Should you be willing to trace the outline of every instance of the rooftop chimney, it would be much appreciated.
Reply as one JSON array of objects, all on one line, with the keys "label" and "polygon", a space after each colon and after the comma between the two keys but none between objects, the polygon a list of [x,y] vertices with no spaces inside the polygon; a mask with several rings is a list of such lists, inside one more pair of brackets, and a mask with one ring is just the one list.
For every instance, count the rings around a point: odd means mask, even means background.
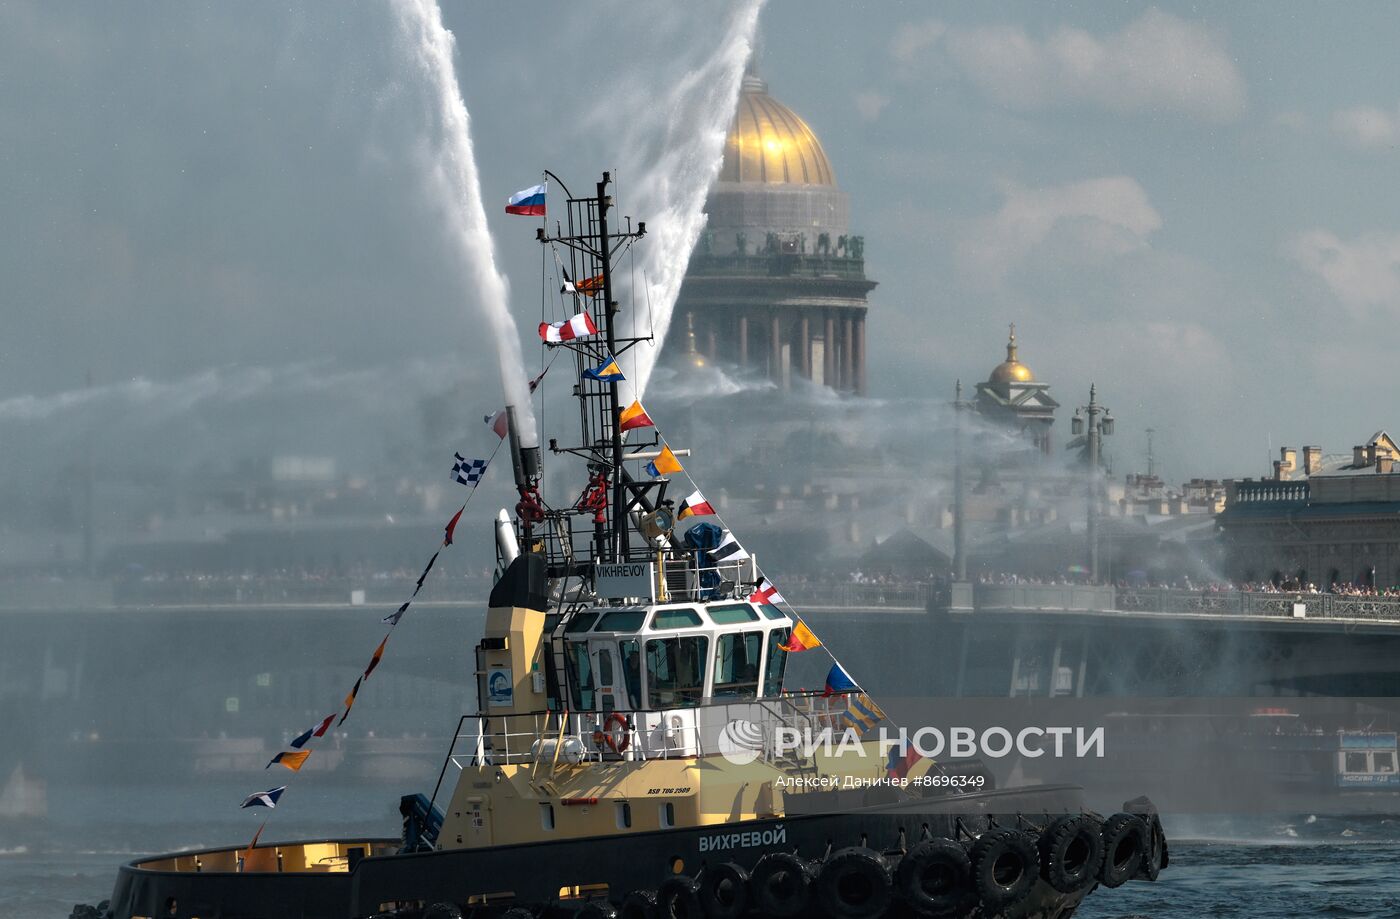
[{"label": "rooftop chimney", "polygon": [[1305,475],[1309,476],[1320,471],[1322,463],[1322,450],[1320,446],[1306,446],[1303,448],[1304,458],[1304,471]]},{"label": "rooftop chimney", "polygon": [[1363,468],[1366,464],[1366,447],[1361,445],[1357,445],[1353,447],[1353,468]]},{"label": "rooftop chimney", "polygon": [[1290,447],[1283,447],[1280,451],[1280,460],[1278,464],[1278,473],[1277,478],[1281,480],[1289,480],[1293,478],[1297,468],[1297,451]]},{"label": "rooftop chimney", "polygon": [[1378,456],[1376,463],[1376,472],[1379,474],[1391,474],[1394,462],[1394,458],[1387,452]]}]

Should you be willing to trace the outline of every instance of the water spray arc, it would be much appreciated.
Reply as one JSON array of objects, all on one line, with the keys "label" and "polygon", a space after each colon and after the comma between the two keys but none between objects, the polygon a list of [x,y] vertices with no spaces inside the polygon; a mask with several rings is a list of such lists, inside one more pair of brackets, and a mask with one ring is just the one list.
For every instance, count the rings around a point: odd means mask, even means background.
[{"label": "water spray arc", "polygon": [[[741,0],[731,13],[722,41],[711,56],[677,82],[652,109],[665,117],[660,148],[628,137],[619,177],[629,185],[629,206],[648,216],[652,239],[640,263],[645,285],[642,302],[650,301],[650,310],[635,306],[630,312],[628,335],[637,336],[652,333],[654,341],[639,344],[629,378],[634,380],[638,394],[644,393],[667,333],[690,256],[705,225],[704,203],[720,171],[726,134],[734,113],[746,65],[749,61],[764,0]],[[649,311],[652,328],[643,330]]]},{"label": "water spray arc", "polygon": [[447,224],[455,245],[460,249],[480,306],[496,344],[506,402],[515,409],[522,447],[538,448],[539,436],[531,401],[517,327],[509,310],[509,284],[499,269],[481,195],[480,179],[470,132],[470,117],[457,82],[453,60],[456,39],[443,25],[440,7],[432,0],[395,0],[394,4],[405,41],[414,63],[432,88],[439,108],[433,179],[442,186],[447,207]]}]

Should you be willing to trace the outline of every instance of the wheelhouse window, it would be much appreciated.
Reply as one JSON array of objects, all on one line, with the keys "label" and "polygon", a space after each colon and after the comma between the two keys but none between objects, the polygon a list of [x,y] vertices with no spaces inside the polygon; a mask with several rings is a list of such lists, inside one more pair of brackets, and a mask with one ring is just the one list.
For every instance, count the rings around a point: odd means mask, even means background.
[{"label": "wheelhouse window", "polygon": [[588,631],[598,618],[598,614],[593,612],[579,612],[572,617],[565,628],[565,634],[575,634]]},{"label": "wheelhouse window", "polygon": [[622,672],[628,700],[627,705],[640,708],[643,704],[641,689],[641,665],[640,642],[635,639],[628,639],[617,642]]},{"label": "wheelhouse window", "polygon": [[657,630],[669,629],[692,628],[703,625],[703,621],[698,612],[692,609],[681,608],[660,610],[655,613],[650,628]]},{"label": "wheelhouse window", "polygon": [[741,624],[759,620],[758,615],[748,603],[735,603],[709,607],[707,611],[716,625],[724,625]]},{"label": "wheelhouse window", "polygon": [[645,649],[649,708],[660,709],[698,705],[704,696],[706,663],[708,655],[708,639],[704,636],[679,636],[646,640]]},{"label": "wheelhouse window", "polygon": [[714,698],[752,698],[758,695],[761,657],[764,635],[761,631],[720,634],[716,640],[714,690]]},{"label": "wheelhouse window", "polygon": [[767,663],[764,674],[762,696],[767,697],[777,697],[781,692],[788,652],[785,647],[789,639],[790,630],[785,627],[769,631]]},{"label": "wheelhouse window", "polygon": [[569,641],[566,646],[569,682],[575,710],[590,711],[594,709],[594,675],[586,642],[578,641]]},{"label": "wheelhouse window", "polygon": [[639,610],[612,611],[604,614],[598,624],[596,631],[603,632],[636,632],[641,629],[646,617],[645,611]]}]

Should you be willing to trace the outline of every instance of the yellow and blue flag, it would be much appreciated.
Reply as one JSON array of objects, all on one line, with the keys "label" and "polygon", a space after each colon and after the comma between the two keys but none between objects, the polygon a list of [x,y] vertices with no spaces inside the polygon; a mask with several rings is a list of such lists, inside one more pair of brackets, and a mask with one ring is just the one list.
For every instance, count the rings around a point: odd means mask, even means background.
[{"label": "yellow and blue flag", "polygon": [[599,367],[586,369],[581,373],[584,377],[601,382],[621,382],[626,379],[614,357],[609,355]]},{"label": "yellow and blue flag", "polygon": [[656,477],[682,472],[683,468],[675,455],[668,445],[663,445],[663,450],[655,459],[647,463],[646,470],[651,476]]},{"label": "yellow and blue flag", "polygon": [[867,694],[859,693],[849,697],[847,701],[848,707],[842,718],[846,727],[857,729],[858,733],[864,733],[870,730],[885,717],[883,712]]}]

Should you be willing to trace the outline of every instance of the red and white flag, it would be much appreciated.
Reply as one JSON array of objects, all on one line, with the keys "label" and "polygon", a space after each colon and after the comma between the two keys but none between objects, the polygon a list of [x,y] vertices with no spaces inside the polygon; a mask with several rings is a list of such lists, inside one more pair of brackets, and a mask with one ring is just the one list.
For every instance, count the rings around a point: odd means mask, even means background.
[{"label": "red and white flag", "polygon": [[755,590],[748,598],[749,602],[762,604],[775,605],[786,602],[775,586],[765,577],[760,582]]},{"label": "red and white flag", "polygon": [[596,334],[598,331],[590,315],[585,312],[580,312],[567,320],[553,323],[540,323],[539,328],[540,337],[547,343],[559,343]]}]

